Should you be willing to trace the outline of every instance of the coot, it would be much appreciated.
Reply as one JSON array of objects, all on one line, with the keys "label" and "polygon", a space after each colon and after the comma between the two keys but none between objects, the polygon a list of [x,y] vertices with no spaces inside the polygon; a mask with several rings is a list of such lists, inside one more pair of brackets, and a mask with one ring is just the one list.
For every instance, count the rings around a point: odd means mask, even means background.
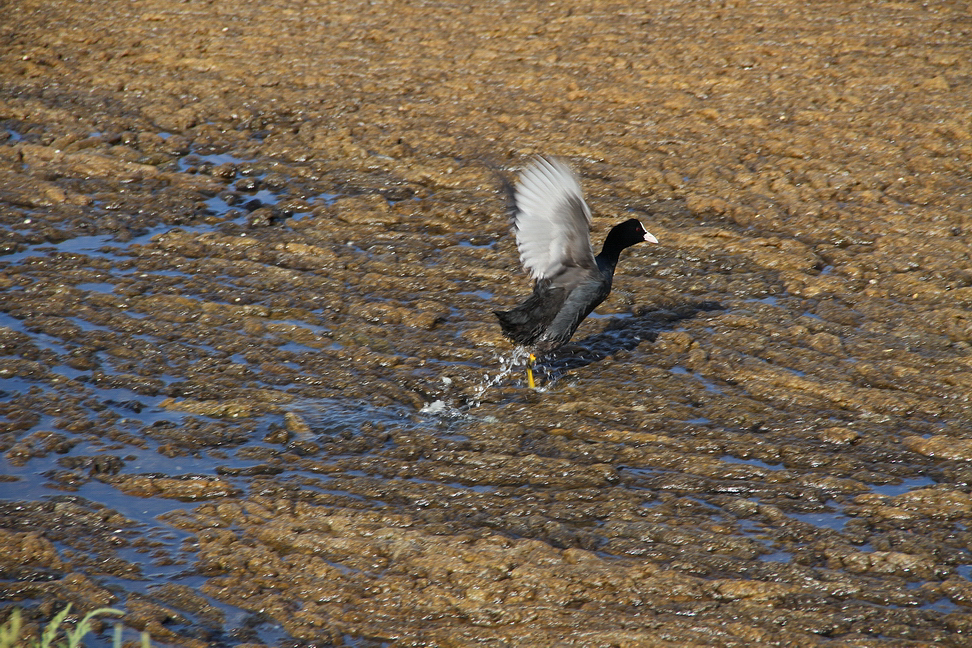
[{"label": "coot", "polygon": [[616,265],[622,250],[640,242],[657,243],[657,239],[645,230],[637,219],[629,219],[613,227],[606,237],[601,253],[595,256],[590,241],[591,212],[584,200],[579,182],[569,167],[557,158],[540,158],[536,159],[520,173],[514,192],[514,227],[521,263],[535,281],[533,294],[511,311],[494,311],[505,335],[514,342],[532,349],[527,369],[530,388],[534,387],[531,365],[536,356],[553,350],[567,342],[587,315],[609,295]]}]

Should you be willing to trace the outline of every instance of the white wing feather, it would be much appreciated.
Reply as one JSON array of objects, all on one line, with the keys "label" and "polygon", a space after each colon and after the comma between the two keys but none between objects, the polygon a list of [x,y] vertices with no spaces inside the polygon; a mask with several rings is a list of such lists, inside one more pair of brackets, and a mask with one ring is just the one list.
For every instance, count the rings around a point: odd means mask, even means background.
[{"label": "white wing feather", "polygon": [[596,264],[589,237],[591,213],[584,200],[582,190],[576,177],[564,163],[554,158],[538,158],[520,173],[515,192],[516,212],[515,216],[516,238],[522,264],[535,280],[551,278],[571,267],[595,268]]}]

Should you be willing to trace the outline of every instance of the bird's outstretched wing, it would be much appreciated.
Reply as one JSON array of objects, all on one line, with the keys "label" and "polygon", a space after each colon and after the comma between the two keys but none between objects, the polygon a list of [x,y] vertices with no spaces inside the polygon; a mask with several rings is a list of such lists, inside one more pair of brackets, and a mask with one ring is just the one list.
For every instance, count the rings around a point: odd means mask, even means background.
[{"label": "bird's outstretched wing", "polygon": [[514,222],[521,263],[535,280],[540,281],[554,278],[573,269],[594,270],[596,265],[590,241],[591,212],[586,204],[577,178],[565,164],[555,158],[538,158],[520,173],[515,190],[515,209]]}]

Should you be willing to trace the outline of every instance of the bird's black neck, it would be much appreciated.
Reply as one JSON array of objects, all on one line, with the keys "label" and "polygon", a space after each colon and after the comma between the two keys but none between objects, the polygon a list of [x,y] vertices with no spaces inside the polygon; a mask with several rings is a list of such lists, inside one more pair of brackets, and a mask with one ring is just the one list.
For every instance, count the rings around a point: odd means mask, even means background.
[{"label": "bird's black neck", "polygon": [[601,250],[603,251],[595,257],[595,261],[600,271],[609,274],[613,274],[619,259],[620,249],[612,251]]},{"label": "bird's black neck", "polygon": [[606,238],[600,253],[596,258],[597,263],[600,269],[610,268],[612,271],[617,264],[621,253],[629,245],[625,245],[620,234],[613,229]]}]

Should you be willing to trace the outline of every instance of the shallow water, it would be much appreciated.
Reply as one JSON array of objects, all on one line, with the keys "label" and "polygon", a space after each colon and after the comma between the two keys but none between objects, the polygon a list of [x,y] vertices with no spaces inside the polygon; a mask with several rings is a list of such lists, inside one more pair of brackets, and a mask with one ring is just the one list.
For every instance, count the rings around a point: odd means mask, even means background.
[{"label": "shallow water", "polygon": [[[217,10],[161,1],[93,10],[55,3],[28,3],[7,28],[17,36],[0,56],[0,567],[2,598],[41,622],[70,601],[83,610],[110,604],[125,610],[126,639],[146,628],[156,645],[660,645],[964,645],[972,626],[972,470],[968,241],[969,61],[964,14],[944,5],[879,4],[848,22],[844,8],[782,2],[726,8],[664,3],[618,11],[595,2],[530,7],[517,2],[419,10],[375,3],[338,7],[224,3]],[[525,388],[525,352],[509,347],[490,314],[527,294],[496,173],[510,173],[535,154],[561,154],[577,169],[594,212],[594,245],[617,219],[638,216],[662,243],[624,252],[611,296],[569,344],[538,364],[539,389]]]}]

